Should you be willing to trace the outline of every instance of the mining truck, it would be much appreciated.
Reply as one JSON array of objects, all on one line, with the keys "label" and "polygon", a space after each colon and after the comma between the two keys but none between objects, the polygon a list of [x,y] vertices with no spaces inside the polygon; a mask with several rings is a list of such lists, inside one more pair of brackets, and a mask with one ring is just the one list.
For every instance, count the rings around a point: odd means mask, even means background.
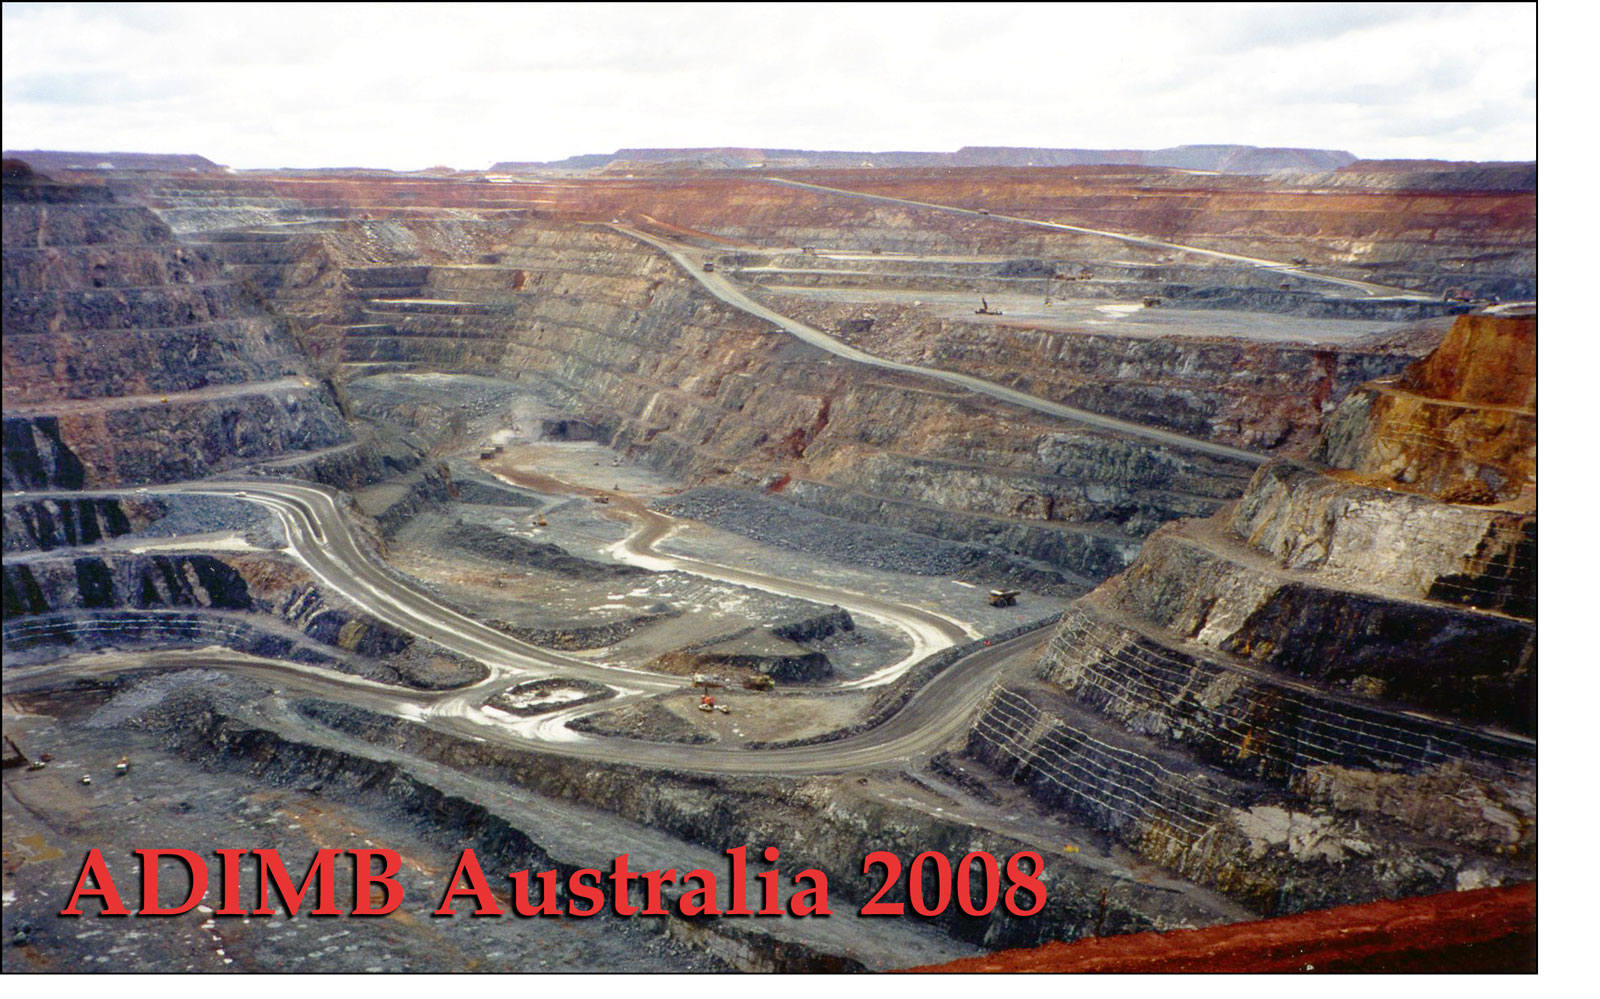
[{"label": "mining truck", "polygon": [[703,272],[710,273],[715,272],[715,267],[714,262],[709,260],[704,262],[702,268]]},{"label": "mining truck", "polygon": [[998,590],[990,590],[989,597],[989,605],[997,607],[1015,606],[1021,591],[1017,590]]}]

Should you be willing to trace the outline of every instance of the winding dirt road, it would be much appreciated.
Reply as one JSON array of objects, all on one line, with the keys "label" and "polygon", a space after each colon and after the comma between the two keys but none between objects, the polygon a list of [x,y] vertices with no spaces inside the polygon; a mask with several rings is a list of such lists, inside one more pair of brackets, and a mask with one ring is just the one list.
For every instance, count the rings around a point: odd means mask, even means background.
[{"label": "winding dirt road", "polygon": [[907,656],[866,676],[833,686],[842,689],[873,687],[894,681],[916,662],[937,651],[983,637],[971,624],[925,608],[886,600],[852,590],[809,583],[662,551],[657,546],[680,528],[683,523],[622,492],[586,488],[549,476],[493,465],[489,469],[504,482],[542,492],[584,496],[605,495],[608,500],[604,513],[614,519],[635,525],[633,531],[609,552],[621,561],[656,570],[676,570],[718,581],[749,587],[822,604],[839,606],[856,616],[864,616],[905,633],[913,645]]},{"label": "winding dirt road", "polygon": [[765,321],[822,350],[849,361],[873,367],[940,380],[1006,403],[1044,414],[1186,450],[1195,451],[1256,467],[1270,459],[1249,451],[1068,406],[966,374],[885,359],[852,347],[820,330],[768,308],[747,296],[724,275],[703,270],[704,261],[712,254],[684,244],[674,243],[622,224],[611,224],[607,227],[660,250],[722,302]]},{"label": "winding dirt road", "polygon": [[[148,489],[151,494],[181,492],[249,500],[273,511],[284,529],[288,552],[325,585],[374,617],[486,664],[491,676],[471,687],[445,692],[422,692],[394,687],[316,667],[237,654],[165,656],[166,661],[215,666],[255,676],[307,696],[325,697],[416,720],[465,738],[612,763],[663,766],[708,773],[805,775],[872,769],[934,751],[963,730],[998,672],[1012,659],[1029,654],[1046,640],[1050,629],[1042,627],[1011,640],[975,649],[932,679],[882,724],[844,739],[811,746],[762,750],[652,743],[579,734],[564,727],[570,711],[523,719],[486,713],[482,703],[501,690],[530,679],[558,677],[588,680],[611,688],[616,696],[583,709],[601,710],[690,686],[687,679],[598,664],[528,644],[480,623],[424,593],[369,555],[351,530],[336,491],[293,480],[242,480],[179,484]],[[704,569],[748,585],[782,583],[785,592],[846,606],[857,600],[871,601],[872,613],[919,620],[948,647],[966,636],[959,624],[937,614],[855,594],[706,563],[695,563],[696,571]],[[125,660],[114,657],[76,662],[71,671],[39,667],[6,672],[8,690],[26,681],[58,681],[63,676],[128,671]],[[660,558],[649,546],[671,531],[671,519],[650,510],[629,542],[644,556]],[[28,495],[79,498],[120,495],[118,491]]]}]

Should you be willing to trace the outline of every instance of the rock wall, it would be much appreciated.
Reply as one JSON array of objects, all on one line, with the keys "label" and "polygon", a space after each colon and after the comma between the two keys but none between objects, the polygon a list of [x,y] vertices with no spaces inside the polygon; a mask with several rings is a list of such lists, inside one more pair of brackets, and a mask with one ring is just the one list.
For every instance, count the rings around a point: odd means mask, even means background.
[{"label": "rock wall", "polygon": [[1349,397],[1335,413],[1313,458],[1333,468],[1351,472],[1357,480],[1432,494],[1456,502],[1476,504],[1508,503],[1532,505],[1537,483],[1536,322],[1532,316],[1506,318],[1483,316],[1462,318],[1436,352],[1393,379],[1371,383]]},{"label": "rock wall", "polygon": [[[805,479],[852,492],[969,514],[986,528],[965,528],[1014,545],[1010,550],[1094,578],[1155,525],[1174,516],[1209,512],[1245,483],[1244,466],[990,405],[914,377],[851,368],[790,338],[771,337],[757,320],[722,306],[655,252],[606,231],[533,223],[500,253],[496,266],[432,267],[425,283],[396,290],[391,285],[365,298],[361,321],[330,333],[329,351],[337,349],[351,375],[367,365],[396,365],[525,381],[595,424],[615,428],[612,444],[639,452],[657,467],[689,480],[752,487]],[[361,280],[415,280],[416,274],[363,272]]]},{"label": "rock wall", "polygon": [[[878,879],[862,876],[859,862],[841,865],[838,858],[858,858],[881,848],[909,858],[931,849],[956,858],[976,849],[1005,857],[1027,846],[1007,836],[971,827],[964,822],[905,809],[882,799],[851,793],[848,783],[833,779],[718,779],[624,766],[597,769],[587,762],[498,748],[432,732],[420,726],[349,707],[310,702],[301,710],[322,724],[467,772],[491,767],[513,783],[543,796],[593,805],[701,846],[721,850],[744,844],[774,845],[794,868],[817,867],[828,874],[830,894],[841,906],[864,903],[879,888]],[[1192,899],[1047,856],[1042,874],[1048,900],[1043,911],[1027,919],[1011,917],[1000,907],[986,917],[967,917],[954,906],[930,922],[941,931],[985,947],[1021,945],[1047,939],[1074,938],[1094,932],[1117,933],[1215,920],[1216,916]],[[905,899],[904,881],[884,895],[886,901]]]},{"label": "rock wall", "polygon": [[258,461],[340,445],[351,437],[327,387],[315,381],[287,325],[271,315],[251,293],[223,275],[221,262],[202,250],[177,244],[168,228],[148,210],[119,200],[103,187],[59,184],[36,177],[8,178],[4,186],[4,380],[5,416],[4,478],[6,489],[87,488],[188,479]]},{"label": "rock wall", "polygon": [[25,551],[40,551],[90,544],[119,537],[153,521],[160,513],[149,504],[134,504],[122,499],[53,499],[7,504],[4,509],[4,551],[8,554]]},{"label": "rock wall", "polygon": [[317,586],[298,566],[273,553],[143,555],[109,552],[92,555],[36,558],[4,566],[4,637],[8,654],[37,648],[176,647],[217,644],[244,652],[316,662],[376,680],[422,689],[447,689],[482,680],[487,670],[380,621]]},{"label": "rock wall", "polygon": [[1073,605],[1035,668],[1001,678],[969,740],[968,752],[1053,806],[1100,825],[1153,860],[1272,912],[1528,879],[1537,841],[1534,743],[1536,515],[1530,490],[1515,489],[1516,503],[1463,501],[1458,484],[1488,447],[1532,482],[1536,463],[1532,440],[1496,420],[1534,418],[1533,319],[1463,317],[1435,352],[1386,385],[1364,387],[1330,417],[1318,452],[1360,456],[1390,415],[1360,403],[1382,388],[1452,408],[1457,439],[1434,450],[1433,473],[1392,485],[1381,476],[1285,461],[1262,467],[1240,500],[1205,520],[1171,523],[1151,536],[1134,565]]},{"label": "rock wall", "polygon": [[[763,295],[778,310],[840,334],[852,344],[878,356],[975,375],[1083,409],[1267,453],[1302,453],[1315,438],[1323,415],[1358,384],[1399,371],[1416,358],[1391,351],[1188,336],[1148,338],[1061,332],[1013,326],[952,321],[904,306],[881,302],[870,307],[824,304],[800,296]],[[1130,289],[1118,283],[1104,292],[1110,301],[1137,301],[1145,294],[1163,295],[1165,288]],[[852,317],[868,310],[873,319],[862,332],[846,333]],[[1088,285],[1076,285],[1070,295],[1083,297]],[[1286,316],[1282,324],[1292,333],[1295,322]],[[1035,279],[1026,291],[1036,293],[1040,283]],[[1096,273],[1098,282],[1107,277],[1102,266]]]}]

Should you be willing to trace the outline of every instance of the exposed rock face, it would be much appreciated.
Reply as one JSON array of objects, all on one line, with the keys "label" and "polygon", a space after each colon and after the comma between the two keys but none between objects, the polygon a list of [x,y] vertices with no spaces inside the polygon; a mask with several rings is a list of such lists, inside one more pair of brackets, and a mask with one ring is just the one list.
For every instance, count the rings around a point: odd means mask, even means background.
[{"label": "exposed rock face", "polygon": [[1477,504],[1508,503],[1526,497],[1530,509],[1536,484],[1536,331],[1534,318],[1463,317],[1435,353],[1391,381],[1374,383],[1346,400],[1329,423],[1324,441],[1314,457],[1332,467],[1356,473],[1358,479],[1431,493],[1451,501]]},{"label": "exposed rock face", "polygon": [[[1325,411],[1362,382],[1398,372],[1416,356],[1368,349],[1184,336],[1151,338],[1067,332],[936,319],[909,308],[886,303],[873,306],[868,328],[848,337],[851,343],[878,356],[975,375],[1094,412],[1272,454],[1302,453],[1314,438]],[[791,295],[765,295],[779,310],[822,328],[846,331],[861,306],[830,305]],[[1142,292],[1119,281],[1107,301],[1137,299]],[[1294,318],[1282,319],[1284,330],[1294,330]],[[795,274],[785,274],[784,281],[798,284]]]},{"label": "exposed rock face", "polygon": [[[1043,261],[1094,260],[1100,275],[1072,292],[1126,297],[1130,287],[1184,295],[1195,305],[1292,312],[1325,307],[1399,309],[1409,317],[1426,303],[1309,294],[1291,271],[1265,282],[1256,268],[1205,268],[1193,259],[1089,235],[1020,228],[974,217],[843,197],[727,174],[499,185],[462,178],[381,176],[171,176],[140,191],[171,225],[210,246],[304,325],[312,353],[352,382],[374,373],[438,370],[529,382],[583,421],[575,432],[637,451],[659,467],[692,481],[761,488],[835,516],[914,528],[952,541],[986,544],[1090,581],[1121,569],[1149,531],[1173,517],[1206,515],[1244,489],[1247,468],[1010,411],[908,376],[851,370],[717,303],[653,251],[583,222],[625,216],[740,253],[751,244],[899,249],[941,254],[1004,254],[1004,262],[939,264],[994,273],[993,280],[1038,283]],[[1531,281],[1531,196],[1516,187],[1471,200],[1449,187],[1415,198],[1386,183],[1367,189],[1352,179],[1335,200],[1292,183],[1132,166],[1087,166],[1070,169],[836,170],[804,174],[810,182],[1140,233],[1284,259],[1305,254],[1324,272],[1426,285],[1445,256],[1467,273],[1494,272],[1497,287]],[[1069,335],[952,322],[928,337],[886,318],[870,326],[841,315],[876,354],[901,356],[896,337],[915,348],[910,360],[974,373],[1088,409],[1267,452],[1301,454],[1323,412],[1360,381],[1392,373],[1407,361],[1393,351]],[[1215,162],[1251,151],[1207,146],[1168,152]],[[923,280],[878,257],[873,281]],[[849,281],[851,264],[828,261],[817,280]]]},{"label": "exposed rock face", "polygon": [[649,570],[634,566],[603,562],[574,556],[558,545],[532,541],[483,524],[467,523],[458,520],[442,534],[444,544],[491,559],[527,568],[536,568],[570,578],[591,581],[602,581],[649,574]]},{"label": "exposed rock face", "polygon": [[[1126,165],[1030,168],[814,169],[790,176],[822,185],[1156,237],[1278,260],[1306,256],[1321,270],[1441,293],[1460,285],[1507,299],[1536,295],[1535,194],[1528,164],[1484,165],[1472,170],[1365,169],[1358,165],[1301,179],[1198,175],[1186,170]],[[512,215],[583,220],[650,217],[724,238],[773,246],[841,246],[1071,258],[1098,237],[1030,230],[923,210],[846,199],[767,183],[764,172],[678,173],[671,177],[502,184],[422,177],[170,176],[161,187],[162,200],[199,221],[209,212],[212,228],[222,210],[264,221],[263,205],[292,204],[296,219],[328,218],[328,208],[356,209],[376,228],[427,208],[474,209],[489,219]],[[162,206],[175,228],[190,228]]]},{"label": "exposed rock face", "polygon": [[488,674],[482,667],[377,620],[336,595],[324,592],[298,567],[271,553],[218,556],[199,554],[148,555],[105,553],[96,555],[37,558],[4,566],[4,637],[8,655],[42,647],[187,647],[214,644],[254,654],[314,662],[381,681],[423,689],[446,689],[477,681]]},{"label": "exposed rock face", "polygon": [[[1533,775],[1536,511],[1533,506],[1534,320],[1463,316],[1437,351],[1388,383],[1364,386],[1330,418],[1318,455],[1344,455],[1344,469],[1278,461],[1259,469],[1242,499],[1206,520],[1171,523],[1151,536],[1135,564],[1075,604],[1031,675],[1003,676],[972,735],[968,752],[1031,788],[1036,796],[1112,831],[1149,857],[1270,911],[1528,879],[1527,857],[1537,844]],[[1450,433],[1421,450],[1383,450],[1394,411],[1371,403],[1384,392],[1451,412]],[[1490,452],[1504,476],[1478,480],[1517,502],[1462,501],[1461,482],[1480,473]],[[1375,453],[1423,470],[1399,487],[1372,471]]]},{"label": "exposed rock face", "polygon": [[[526,222],[512,240],[469,265],[428,262],[481,246],[489,230],[506,236],[505,222],[482,223],[483,233],[412,217],[357,223],[323,218],[312,236],[238,228],[196,234],[272,295],[276,305],[302,318],[312,355],[339,364],[357,413],[407,425],[452,426],[462,415],[447,408],[399,412],[370,400],[359,379],[373,373],[435,370],[525,381],[584,418],[552,431],[591,436],[634,449],[674,475],[747,487],[794,482],[792,499],[829,513],[895,524],[914,518],[920,530],[952,540],[990,544],[1074,577],[1097,579],[1125,565],[1143,535],[1168,518],[1209,512],[1244,486],[1245,466],[1014,412],[1001,412],[967,395],[905,376],[848,369],[714,301],[657,253],[633,241],[593,228]],[[190,190],[161,208],[166,217],[193,225],[243,222],[243,206],[216,204]],[[268,197],[277,219],[329,209]],[[347,488],[348,471],[298,471]]]},{"label": "exposed rock face", "polygon": [[144,524],[155,519],[155,511],[114,499],[48,500],[7,505],[4,511],[4,551],[9,554],[15,551],[45,551],[55,548],[90,544],[130,533],[135,523]]},{"label": "exposed rock face", "polygon": [[[377,365],[491,375],[534,383],[559,405],[600,416],[617,445],[635,448],[656,465],[684,478],[750,485],[806,479],[879,502],[911,502],[958,513],[968,536],[1001,539],[1017,554],[1097,579],[1155,525],[1174,516],[1207,512],[1244,484],[1242,465],[1062,424],[1020,411],[999,413],[966,395],[897,374],[852,370],[789,338],[771,338],[757,321],[718,304],[655,252],[610,233],[534,223],[500,254],[500,265],[428,268],[425,281],[406,286],[365,285],[361,321],[337,330],[322,350],[343,356],[348,373]],[[416,280],[419,275],[362,271],[356,281]]]},{"label": "exposed rock face", "polygon": [[176,244],[168,228],[148,210],[119,201],[106,188],[57,184],[36,176],[9,180],[4,184],[5,372],[4,482],[7,489],[86,488],[188,479],[258,461],[331,447],[349,441],[351,435],[327,388],[316,382],[284,322],[269,315],[247,291],[223,275],[221,262],[204,251]]}]

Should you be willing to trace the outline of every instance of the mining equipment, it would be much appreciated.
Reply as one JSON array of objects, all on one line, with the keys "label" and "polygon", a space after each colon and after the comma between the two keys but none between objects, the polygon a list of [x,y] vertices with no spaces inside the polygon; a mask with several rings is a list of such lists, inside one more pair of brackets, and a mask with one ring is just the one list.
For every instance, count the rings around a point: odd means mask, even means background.
[{"label": "mining equipment", "polygon": [[1078,272],[1079,279],[1084,280],[1092,279],[1093,273],[1091,269],[1086,266],[1081,266]]},{"label": "mining equipment", "polygon": [[989,215],[992,213],[987,209],[978,209],[978,213],[982,215]]},{"label": "mining equipment", "polygon": [[709,694],[704,694],[697,706],[699,711],[708,712],[714,711],[715,701]]},{"label": "mining equipment", "polygon": [[[31,763],[9,735],[4,737],[5,748],[3,758],[3,769],[9,769]],[[30,765],[30,769],[37,769]]]},{"label": "mining equipment", "polygon": [[127,774],[130,768],[130,760],[128,755],[124,754],[118,761],[115,766],[115,771],[118,776],[123,776]]},{"label": "mining equipment", "polygon": [[771,691],[775,686],[775,682],[772,677],[764,674],[758,674],[746,678],[743,682],[743,686],[747,689],[754,691]]},{"label": "mining equipment", "polygon": [[991,606],[998,607],[1015,606],[1021,591],[1017,590],[997,590],[990,590],[988,601]]},{"label": "mining equipment", "polygon": [[715,267],[714,262],[707,260],[702,267],[703,272],[710,273],[715,272]]},{"label": "mining equipment", "polygon": [[1145,308],[1150,308],[1159,306],[1163,303],[1161,297],[1152,296],[1143,297],[1142,303]]},{"label": "mining equipment", "polygon": [[1290,260],[1291,265],[1298,267],[1308,266],[1310,262],[1307,258],[1301,257],[1295,257]]},{"label": "mining equipment", "polygon": [[485,448],[480,450],[480,460],[490,460],[494,458],[495,454],[494,450],[490,448]]},{"label": "mining equipment", "polygon": [[84,774],[80,779],[80,784],[88,786],[92,784],[92,776],[88,774]]},{"label": "mining equipment", "polygon": [[539,514],[536,522],[536,526],[543,527],[548,526],[548,522],[546,516],[543,514]]},{"label": "mining equipment", "polygon": [[593,498],[593,502],[600,504],[609,504],[610,500],[608,496],[604,494],[596,494]]},{"label": "mining equipment", "polygon": [[725,715],[731,713],[731,708],[725,704],[715,705],[715,710]]},{"label": "mining equipment", "polygon": [[981,315],[990,315],[999,316],[1004,313],[997,309],[990,309],[985,298],[980,297],[981,304],[980,308],[974,310],[974,314]]}]

